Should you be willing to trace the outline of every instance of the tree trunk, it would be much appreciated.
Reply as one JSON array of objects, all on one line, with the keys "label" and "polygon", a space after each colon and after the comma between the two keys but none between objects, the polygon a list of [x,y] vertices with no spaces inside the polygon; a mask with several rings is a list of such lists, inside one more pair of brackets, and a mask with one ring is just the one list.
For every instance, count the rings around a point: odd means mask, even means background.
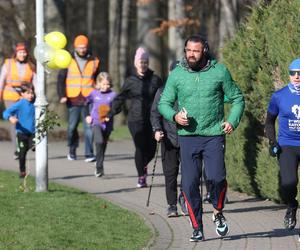
[{"label": "tree trunk", "polygon": [[158,75],[162,75],[162,67],[161,60],[162,62],[161,53],[162,43],[161,38],[152,32],[150,30],[159,26],[160,19],[160,15],[159,8],[160,10],[160,5],[158,1],[150,1],[146,4],[142,4],[138,5],[137,10],[137,32],[138,30],[137,38],[138,46],[140,45],[146,47],[150,54],[150,68],[154,70]]},{"label": "tree trunk", "polygon": [[120,27],[119,6],[119,1],[117,0],[112,0],[110,1],[109,2],[109,71],[114,82],[119,82],[119,70],[117,66],[118,65],[119,51],[120,32],[119,31]]},{"label": "tree trunk", "polygon": [[[64,22],[63,15],[65,6],[63,2],[58,3],[57,1],[53,0],[46,0],[44,9],[45,9],[44,17],[45,19],[45,34],[54,31],[59,31],[65,34],[64,26]],[[58,70],[54,70],[46,69],[46,92],[47,100],[49,103],[49,109],[55,111],[62,119],[66,119],[67,115],[66,106],[65,104],[59,104],[57,92],[57,78]]]},{"label": "tree trunk", "polygon": [[93,29],[94,12],[95,5],[95,1],[93,0],[89,0],[86,2],[87,6],[87,33],[88,37],[92,37]]},{"label": "tree trunk", "polygon": [[[169,56],[168,65],[169,65],[174,61],[179,59],[183,57],[184,42],[185,38],[183,36],[184,32],[184,27],[175,26],[171,26],[169,29],[168,38]],[[181,20],[185,18],[184,7],[184,0],[169,0],[168,3],[168,19],[171,20]]]},{"label": "tree trunk", "polygon": [[128,60],[127,60],[129,56],[127,52],[128,52],[128,37],[129,33],[128,28],[129,20],[129,16],[130,0],[123,0],[122,13],[121,21],[120,40],[120,45],[119,66],[119,71],[120,75],[119,82],[119,86],[117,87],[121,87],[126,77],[126,73],[128,69]]},{"label": "tree trunk", "polygon": [[92,48],[93,50],[93,54],[94,54],[100,57],[100,67],[101,71],[108,71],[109,55],[109,35],[108,37],[109,29],[109,23],[108,25],[109,17],[109,2],[106,0],[96,0],[98,1],[94,1],[93,16],[93,24],[90,35]]},{"label": "tree trunk", "polygon": [[[122,2],[118,0],[111,0],[109,3],[109,72],[112,78],[114,83],[116,83],[115,86],[116,91],[119,92],[120,88],[120,78],[119,63],[119,59],[120,35],[120,21],[121,15],[120,11]],[[124,117],[123,115],[119,115],[114,118],[114,123],[116,126],[121,125],[124,121]]]},{"label": "tree trunk", "polygon": [[31,34],[35,34],[35,14],[34,9],[35,3],[34,1],[18,0],[8,0],[6,1],[0,1],[0,42],[1,46],[0,51],[0,61],[1,66],[5,58],[11,57],[14,51],[14,48],[17,42],[26,42],[31,51],[35,45],[34,36]]},{"label": "tree trunk", "polygon": [[237,0],[220,0],[219,13],[220,11],[219,30],[219,47],[223,47],[224,43],[224,39],[225,40],[232,37],[234,33],[237,21],[236,19],[237,7]]}]

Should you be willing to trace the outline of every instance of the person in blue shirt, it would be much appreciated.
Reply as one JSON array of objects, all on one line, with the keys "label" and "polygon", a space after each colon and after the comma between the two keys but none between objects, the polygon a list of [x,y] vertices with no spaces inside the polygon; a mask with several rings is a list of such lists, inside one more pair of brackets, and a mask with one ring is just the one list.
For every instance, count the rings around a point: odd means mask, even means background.
[{"label": "person in blue shirt", "polygon": [[28,151],[33,145],[33,141],[35,133],[35,108],[33,103],[34,101],[34,92],[33,85],[29,83],[23,83],[17,90],[20,94],[22,98],[17,102],[8,108],[3,112],[3,118],[9,121],[16,126],[17,138],[17,142],[19,153],[19,160],[20,178],[24,178],[26,175],[26,155]]},{"label": "person in blue shirt", "polygon": [[[266,120],[265,129],[266,136],[269,140],[270,148],[270,156],[277,157],[280,168],[280,191],[281,197],[287,206],[287,210],[284,219],[284,227],[291,230],[296,226],[296,218],[298,203],[296,198],[297,194],[298,174],[298,166],[300,158],[300,58],[293,60],[289,67],[289,83],[281,89],[274,92],[269,103]],[[275,122],[277,117],[279,122],[278,131],[278,138],[276,138]]]}]

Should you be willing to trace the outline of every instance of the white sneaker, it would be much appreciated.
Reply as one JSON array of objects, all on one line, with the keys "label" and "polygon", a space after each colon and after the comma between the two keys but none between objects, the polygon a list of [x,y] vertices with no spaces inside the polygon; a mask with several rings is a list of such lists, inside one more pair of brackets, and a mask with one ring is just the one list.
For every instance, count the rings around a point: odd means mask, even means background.
[{"label": "white sneaker", "polygon": [[85,162],[92,162],[96,161],[96,159],[93,155],[93,157],[89,157],[85,159]]}]

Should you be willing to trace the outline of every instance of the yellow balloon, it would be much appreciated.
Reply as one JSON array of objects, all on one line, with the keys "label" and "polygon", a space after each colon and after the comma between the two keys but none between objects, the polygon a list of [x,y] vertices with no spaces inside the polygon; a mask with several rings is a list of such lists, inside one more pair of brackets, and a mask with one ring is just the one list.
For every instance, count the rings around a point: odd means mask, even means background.
[{"label": "yellow balloon", "polygon": [[48,62],[47,62],[46,66],[50,69],[59,69],[59,67],[55,64],[54,57],[53,60],[52,60]]},{"label": "yellow balloon", "polygon": [[63,49],[59,49],[55,51],[54,61],[55,65],[59,68],[66,68],[70,65],[72,58],[69,52]]},{"label": "yellow balloon", "polygon": [[52,47],[56,49],[61,49],[65,47],[67,43],[67,41],[66,36],[62,33],[57,31],[53,31],[45,35],[44,39],[47,44]]}]

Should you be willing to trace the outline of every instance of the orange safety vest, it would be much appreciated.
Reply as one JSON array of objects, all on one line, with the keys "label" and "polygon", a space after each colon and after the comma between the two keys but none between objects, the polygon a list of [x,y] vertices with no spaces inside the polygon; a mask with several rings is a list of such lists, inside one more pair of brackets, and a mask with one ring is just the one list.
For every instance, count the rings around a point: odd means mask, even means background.
[{"label": "orange safety vest", "polygon": [[30,67],[28,63],[25,64],[25,72],[21,77],[18,71],[17,64],[16,60],[11,58],[12,59],[6,59],[4,63],[6,66],[7,71],[7,75],[5,85],[3,92],[3,100],[10,101],[18,101],[20,98],[20,96],[14,87],[16,87],[20,86],[23,81],[28,82],[32,82],[33,77],[34,73],[32,69]]},{"label": "orange safety vest", "polygon": [[80,93],[85,97],[89,95],[93,90],[94,76],[99,65],[99,60],[100,59],[96,58],[92,60],[88,60],[84,68],[83,72],[81,72],[75,59],[72,59],[70,66],[68,67],[68,71],[66,79],[66,96],[70,98],[75,97],[77,97]]}]

